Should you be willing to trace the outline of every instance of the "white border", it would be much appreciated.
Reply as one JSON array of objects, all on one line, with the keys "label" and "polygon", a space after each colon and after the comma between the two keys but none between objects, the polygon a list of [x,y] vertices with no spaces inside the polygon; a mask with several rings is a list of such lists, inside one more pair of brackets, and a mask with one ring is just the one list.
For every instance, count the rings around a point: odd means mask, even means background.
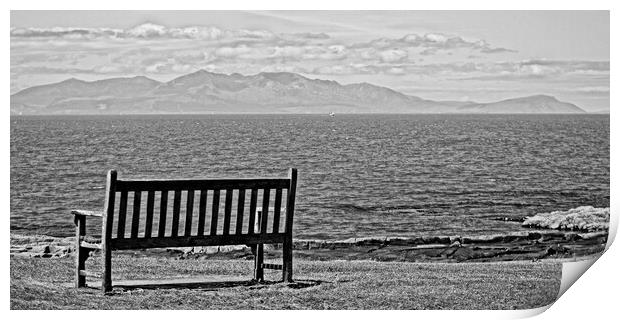
[{"label": "white border", "polygon": [[243,10],[608,10],[613,8],[614,1],[606,0],[592,0],[588,1],[568,0],[562,2],[539,0],[529,0],[513,1],[509,3],[490,0],[470,0],[465,2],[457,0],[435,0],[431,2],[416,2],[400,0],[384,0],[380,1],[362,0],[353,2],[326,0],[318,0],[298,2],[283,0],[265,0],[261,1],[243,0],[230,0],[218,2],[212,2],[193,0],[162,1],[158,2],[112,0],[94,3],[77,0],[59,0],[55,1],[35,0],[19,0],[8,5],[8,9],[15,10],[78,10],[100,10],[104,9],[117,10]]}]

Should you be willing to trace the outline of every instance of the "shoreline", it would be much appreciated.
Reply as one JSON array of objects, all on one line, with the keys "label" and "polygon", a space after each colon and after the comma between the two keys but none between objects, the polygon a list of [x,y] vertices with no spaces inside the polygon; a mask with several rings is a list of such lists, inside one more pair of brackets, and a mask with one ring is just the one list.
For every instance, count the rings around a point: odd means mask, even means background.
[{"label": "shoreline", "polygon": [[[408,237],[367,237],[338,240],[293,239],[294,256],[298,258],[321,260],[360,260],[426,262],[484,262],[578,258],[602,253],[608,240],[608,231],[589,232],[544,230],[536,230],[493,235],[469,237],[448,236]],[[59,258],[73,255],[75,237],[57,237],[42,235],[24,235],[11,233],[10,237],[11,247],[9,256],[37,258]],[[165,248],[122,251],[124,253],[143,256],[165,256],[178,259],[252,259],[251,250],[245,245],[224,246]],[[281,254],[281,244],[265,245],[266,258],[279,258]],[[90,241],[98,242],[97,238],[86,238]]]}]

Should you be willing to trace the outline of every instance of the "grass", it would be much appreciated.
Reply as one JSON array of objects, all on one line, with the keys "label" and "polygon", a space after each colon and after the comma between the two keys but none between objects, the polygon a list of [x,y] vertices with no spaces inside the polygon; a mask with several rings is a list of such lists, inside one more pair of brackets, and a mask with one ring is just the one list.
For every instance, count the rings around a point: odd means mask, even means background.
[{"label": "grass", "polygon": [[[550,261],[537,262],[473,263],[462,264],[355,261],[321,261],[295,260],[295,284],[277,282],[281,273],[266,269],[266,283],[260,284],[246,281],[222,282],[222,279],[251,279],[253,261],[247,260],[186,259],[180,260],[167,257],[132,256],[128,254],[113,254],[113,280],[205,277],[208,281],[210,275],[217,275],[211,281],[190,285],[178,280],[176,285],[155,287],[141,286],[118,288],[110,295],[103,295],[98,288],[72,288],[74,261],[71,257],[51,259],[11,257],[11,270],[10,299],[11,309],[525,309],[551,304],[555,299],[559,289],[562,264]],[[87,270],[100,271],[99,257],[87,260]],[[99,279],[89,277],[89,282]]]}]

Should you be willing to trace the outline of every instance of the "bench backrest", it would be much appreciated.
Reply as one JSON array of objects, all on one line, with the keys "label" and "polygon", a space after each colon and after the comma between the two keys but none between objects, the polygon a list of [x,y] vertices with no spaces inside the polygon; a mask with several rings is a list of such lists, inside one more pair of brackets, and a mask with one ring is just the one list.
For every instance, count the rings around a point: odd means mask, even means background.
[{"label": "bench backrest", "polygon": [[113,249],[125,249],[237,244],[272,243],[284,242],[285,237],[292,237],[297,171],[291,167],[288,178],[220,179],[185,180],[118,180],[116,171],[109,170],[106,188],[106,196],[103,220],[103,241]]}]

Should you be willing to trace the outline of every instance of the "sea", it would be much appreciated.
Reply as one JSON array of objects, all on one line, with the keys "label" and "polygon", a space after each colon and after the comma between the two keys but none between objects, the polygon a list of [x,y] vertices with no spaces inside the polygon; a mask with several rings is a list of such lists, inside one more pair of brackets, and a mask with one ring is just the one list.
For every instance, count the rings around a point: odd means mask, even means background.
[{"label": "sea", "polygon": [[[143,178],[286,177],[289,166],[297,168],[299,176],[294,227],[294,238],[330,240],[365,237],[470,236],[502,234],[523,231],[520,220],[534,214],[585,206],[610,207],[610,115],[338,115],[225,115],[11,116],[10,130],[10,233],[29,235],[71,236],[75,233],[71,209],[99,209],[103,207],[106,170],[117,169],[120,179]],[[100,234],[100,223],[89,221],[89,233]]]}]

